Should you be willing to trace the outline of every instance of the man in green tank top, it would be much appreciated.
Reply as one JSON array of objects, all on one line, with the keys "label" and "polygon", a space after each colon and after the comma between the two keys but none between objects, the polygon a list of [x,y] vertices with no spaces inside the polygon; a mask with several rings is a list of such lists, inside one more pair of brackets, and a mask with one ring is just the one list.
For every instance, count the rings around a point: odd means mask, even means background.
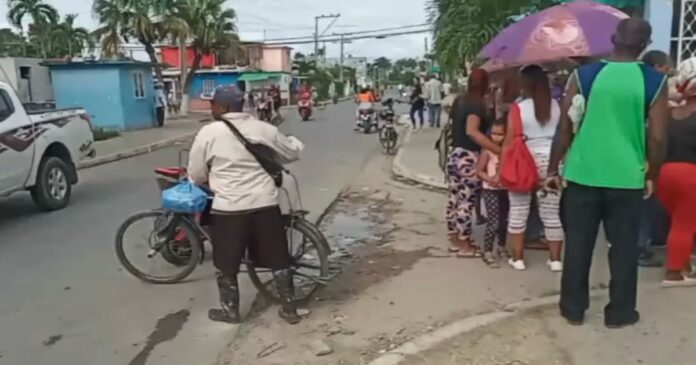
[{"label": "man in green tank top", "polygon": [[[566,236],[566,250],[561,287],[560,313],[572,324],[582,324],[589,302],[589,272],[600,223],[604,223],[604,231],[610,244],[609,257],[611,277],[610,302],[605,308],[605,325],[611,329],[635,324],[639,319],[636,303],[638,260],[638,236],[642,203],[646,191],[652,194],[652,182],[656,177],[663,158],[666,138],[667,108],[667,96],[664,77],[651,67],[636,61],[649,44],[652,31],[650,25],[642,19],[632,18],[621,22],[612,38],[615,48],[612,56],[608,60],[581,66],[570,79],[564,103],[558,138],[552,149],[547,188],[559,188],[559,162],[567,154],[563,177],[568,183],[563,193],[562,214]],[[584,95],[586,102],[585,113],[574,137],[572,123],[567,115],[575,95]],[[644,125],[648,119],[648,133]]]}]

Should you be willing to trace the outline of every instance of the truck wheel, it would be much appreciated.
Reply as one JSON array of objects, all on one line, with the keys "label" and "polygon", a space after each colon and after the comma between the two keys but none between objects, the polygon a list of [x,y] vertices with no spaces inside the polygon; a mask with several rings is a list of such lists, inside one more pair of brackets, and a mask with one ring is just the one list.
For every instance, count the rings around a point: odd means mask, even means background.
[{"label": "truck wheel", "polygon": [[37,206],[42,210],[47,211],[51,211],[63,209],[68,205],[71,195],[71,185],[68,179],[70,168],[64,161],[56,157],[45,157],[41,162],[37,175],[36,185],[31,188],[32,198]]}]

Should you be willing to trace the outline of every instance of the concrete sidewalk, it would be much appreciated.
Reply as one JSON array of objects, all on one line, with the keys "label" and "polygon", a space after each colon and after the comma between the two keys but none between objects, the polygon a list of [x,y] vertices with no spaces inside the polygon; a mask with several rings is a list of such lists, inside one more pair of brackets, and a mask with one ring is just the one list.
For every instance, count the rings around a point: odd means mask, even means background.
[{"label": "concrete sidewalk", "polygon": [[191,116],[167,120],[162,128],[155,128],[125,132],[121,132],[121,136],[103,141],[95,142],[96,154],[94,158],[83,161],[79,166],[80,169],[92,167],[135,156],[147,153],[179,143],[183,143],[192,139],[198,131],[205,124],[201,121],[208,121],[210,116],[196,115],[189,115]]}]

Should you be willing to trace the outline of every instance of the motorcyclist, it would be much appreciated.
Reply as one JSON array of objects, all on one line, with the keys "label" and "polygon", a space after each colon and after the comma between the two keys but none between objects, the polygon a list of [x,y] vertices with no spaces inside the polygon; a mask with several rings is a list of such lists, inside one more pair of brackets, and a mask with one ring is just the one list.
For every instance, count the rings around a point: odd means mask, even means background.
[{"label": "motorcyclist", "polygon": [[358,103],[358,107],[356,111],[356,129],[360,129],[360,121],[359,116],[361,110],[365,110],[374,111],[374,107],[373,104],[376,100],[375,96],[372,90],[368,86],[361,89],[356,98],[356,102]]},{"label": "motorcyclist", "polygon": [[276,115],[280,115],[279,112],[281,105],[281,94],[279,86],[274,84],[270,86],[270,88],[268,92],[268,96],[273,103],[273,111],[274,111]]}]

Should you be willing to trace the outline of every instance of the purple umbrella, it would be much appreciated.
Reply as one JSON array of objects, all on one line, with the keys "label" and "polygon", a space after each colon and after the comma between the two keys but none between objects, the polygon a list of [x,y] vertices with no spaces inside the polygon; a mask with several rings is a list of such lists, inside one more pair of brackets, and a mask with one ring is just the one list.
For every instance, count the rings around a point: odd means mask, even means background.
[{"label": "purple umbrella", "polygon": [[578,1],[552,7],[538,13],[529,16],[509,26],[494,38],[480,53],[478,57],[491,59],[504,62],[525,63],[533,63],[575,57],[586,57],[611,53],[613,47],[611,39],[619,22],[623,19],[628,18],[626,14],[610,6],[587,1]]}]

